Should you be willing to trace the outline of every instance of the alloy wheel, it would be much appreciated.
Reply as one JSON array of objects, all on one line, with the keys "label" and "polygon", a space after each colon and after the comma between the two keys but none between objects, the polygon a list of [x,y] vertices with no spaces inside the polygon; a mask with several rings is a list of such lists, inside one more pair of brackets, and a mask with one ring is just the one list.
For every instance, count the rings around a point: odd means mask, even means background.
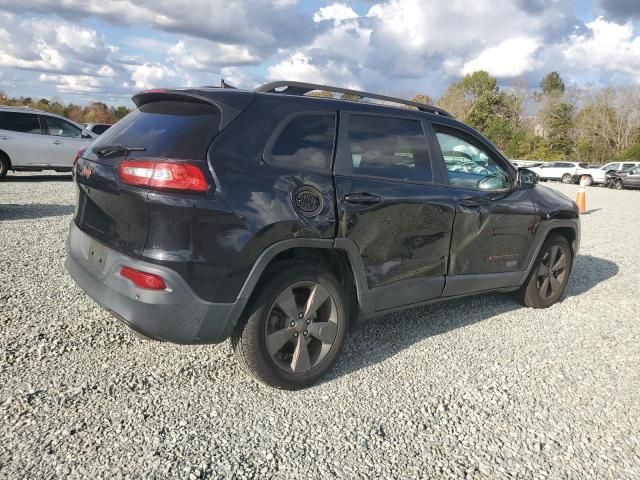
[{"label": "alloy wheel", "polygon": [[553,245],[544,255],[537,272],[537,286],[540,297],[546,300],[557,294],[561,293],[563,284],[567,271],[567,256],[563,250],[557,245]]},{"label": "alloy wheel", "polygon": [[311,281],[302,281],[289,286],[280,293],[270,308],[265,328],[266,347],[269,355],[278,368],[288,373],[298,374],[308,372],[316,367],[324,360],[336,341],[338,326],[337,304],[328,289],[319,283]]}]

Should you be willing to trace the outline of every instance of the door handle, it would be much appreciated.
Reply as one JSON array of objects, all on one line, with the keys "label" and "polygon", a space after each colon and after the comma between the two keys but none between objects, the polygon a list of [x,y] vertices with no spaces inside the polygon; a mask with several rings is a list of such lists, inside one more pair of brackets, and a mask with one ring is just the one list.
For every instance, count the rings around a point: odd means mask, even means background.
[{"label": "door handle", "polygon": [[371,205],[380,203],[382,200],[381,198],[375,195],[367,193],[351,193],[344,196],[344,201],[351,204],[356,204]]},{"label": "door handle", "polygon": [[53,140],[52,143],[56,145],[58,145],[62,143],[60,140]]},{"label": "door handle", "polygon": [[9,137],[8,137],[4,135],[0,135],[0,140],[8,140]]},{"label": "door handle", "polygon": [[470,198],[463,198],[459,200],[458,204],[463,207],[470,208],[476,208],[480,207],[480,202],[478,199]]}]

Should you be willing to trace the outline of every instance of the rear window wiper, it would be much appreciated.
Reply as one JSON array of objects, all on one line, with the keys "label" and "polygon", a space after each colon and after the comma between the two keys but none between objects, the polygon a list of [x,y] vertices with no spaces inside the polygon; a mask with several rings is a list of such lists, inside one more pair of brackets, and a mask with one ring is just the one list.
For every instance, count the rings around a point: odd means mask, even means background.
[{"label": "rear window wiper", "polygon": [[147,149],[144,147],[129,147],[125,145],[121,144],[113,144],[115,145],[100,146],[96,146],[91,150],[95,153],[100,156],[104,156],[113,153],[123,153],[127,154],[133,151],[144,151]]}]

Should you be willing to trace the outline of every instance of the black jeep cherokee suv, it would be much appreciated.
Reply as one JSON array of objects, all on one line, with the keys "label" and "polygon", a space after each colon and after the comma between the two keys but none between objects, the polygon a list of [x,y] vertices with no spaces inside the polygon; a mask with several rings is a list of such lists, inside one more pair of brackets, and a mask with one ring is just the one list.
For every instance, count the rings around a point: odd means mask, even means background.
[{"label": "black jeep cherokee suv", "polygon": [[[209,87],[196,89],[150,90],[133,96],[137,109],[106,132],[77,158],[74,170],[78,200],[67,243],[67,268],[74,279],[93,299],[139,333],[150,338],[186,344],[221,342],[230,336],[239,361],[259,379],[278,388],[297,389],[314,383],[336,360],[350,325],[359,316],[370,316],[450,298],[490,291],[513,292],[526,307],[547,308],[562,297],[581,238],[577,205],[554,190],[536,185],[537,176],[528,170],[518,170],[487,140],[440,109],[364,92],[293,82],[275,82],[251,91]],[[384,105],[307,96],[317,89],[385,100]]]}]

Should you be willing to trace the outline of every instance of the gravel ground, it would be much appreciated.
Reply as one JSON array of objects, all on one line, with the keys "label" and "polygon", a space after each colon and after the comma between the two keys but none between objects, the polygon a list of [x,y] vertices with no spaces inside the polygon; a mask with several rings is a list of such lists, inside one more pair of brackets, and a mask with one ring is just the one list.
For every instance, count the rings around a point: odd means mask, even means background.
[{"label": "gravel ground", "polygon": [[[543,311],[522,309],[507,296],[489,295],[429,306],[360,323],[349,339],[337,366],[323,383],[300,393],[276,391],[256,383],[241,372],[228,345],[185,347],[140,340],[98,307],[75,286],[64,270],[64,241],[73,210],[74,188],[68,176],[10,175],[0,186],[0,477],[5,478],[336,478],[640,478],[640,266],[637,253],[640,245],[640,192],[589,188],[586,198],[591,212],[583,217],[583,244],[563,302]],[[555,184],[551,186],[575,197],[576,187]]]}]

